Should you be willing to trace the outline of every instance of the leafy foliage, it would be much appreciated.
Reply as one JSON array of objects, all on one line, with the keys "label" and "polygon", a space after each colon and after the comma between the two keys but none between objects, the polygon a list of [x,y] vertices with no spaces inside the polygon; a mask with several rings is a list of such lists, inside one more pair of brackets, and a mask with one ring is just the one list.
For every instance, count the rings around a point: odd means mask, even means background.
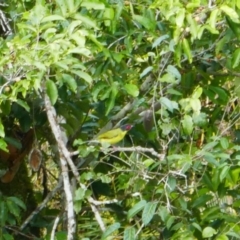
[{"label": "leafy foliage", "polygon": [[[78,239],[188,239],[236,239],[240,238],[239,219],[239,133],[238,129],[239,107],[239,65],[240,59],[239,42],[240,6],[238,1],[215,1],[215,5],[210,1],[164,1],[160,0],[135,2],[127,1],[80,1],[76,0],[38,1],[24,1],[14,1],[1,8],[12,21],[13,35],[1,38],[0,85],[0,149],[7,150],[9,130],[16,126],[24,132],[34,128],[38,147],[42,151],[45,162],[40,175],[44,181],[43,187],[32,177],[36,201],[41,204],[47,190],[52,190],[60,173],[59,158],[46,114],[44,96],[46,92],[57,114],[57,118],[65,137],[69,151],[78,150],[78,156],[73,156],[74,163],[79,169],[81,182],[89,188],[73,187]],[[41,239],[49,239],[57,215],[64,224],[62,196],[56,195],[31,224],[42,230]],[[1,199],[2,219],[2,239],[9,239],[10,230],[4,224],[18,225],[24,220],[19,217],[24,204],[14,196]],[[134,123],[134,127],[117,147],[93,145],[91,141],[98,132],[127,123]],[[98,207],[106,229],[103,233],[86,199],[90,196],[100,203]],[[62,224],[57,230],[55,238],[66,239],[66,229]],[[31,229],[27,229],[25,234],[32,234]]]}]

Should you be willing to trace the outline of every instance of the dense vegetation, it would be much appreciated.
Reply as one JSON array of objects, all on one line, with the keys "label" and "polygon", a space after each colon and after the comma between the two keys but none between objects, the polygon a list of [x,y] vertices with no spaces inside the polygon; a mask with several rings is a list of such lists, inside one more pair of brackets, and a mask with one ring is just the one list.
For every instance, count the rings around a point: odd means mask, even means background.
[{"label": "dense vegetation", "polygon": [[[0,239],[145,239],[212,239],[223,240],[240,238],[239,215],[240,132],[238,128],[240,84],[240,1],[173,0],[169,1],[159,0],[127,1],[115,0],[55,0],[14,0],[0,4],[1,45],[0,58],[0,164],[1,169],[0,226]],[[91,142],[97,134],[127,123],[135,125],[117,146],[102,145]]]}]

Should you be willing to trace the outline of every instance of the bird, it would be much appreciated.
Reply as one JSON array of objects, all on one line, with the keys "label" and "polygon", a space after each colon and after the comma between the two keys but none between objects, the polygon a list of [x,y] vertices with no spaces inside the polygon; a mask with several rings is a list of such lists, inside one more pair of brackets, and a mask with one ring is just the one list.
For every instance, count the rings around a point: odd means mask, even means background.
[{"label": "bird", "polygon": [[99,134],[96,138],[96,140],[100,142],[101,144],[106,143],[111,145],[115,144],[119,142],[124,138],[127,133],[132,127],[134,126],[130,124],[126,124],[119,127],[120,128],[113,129],[103,133]]}]

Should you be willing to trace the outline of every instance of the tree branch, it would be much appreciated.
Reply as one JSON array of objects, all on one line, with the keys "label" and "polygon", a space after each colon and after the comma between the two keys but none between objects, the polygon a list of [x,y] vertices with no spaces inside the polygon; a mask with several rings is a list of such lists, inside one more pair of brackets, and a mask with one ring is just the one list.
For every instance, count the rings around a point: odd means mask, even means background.
[{"label": "tree branch", "polygon": [[[52,106],[49,98],[45,93],[45,104],[49,121],[51,127],[57,142],[60,156],[61,163],[64,167],[62,173],[65,177],[66,172],[64,171],[68,170],[67,166],[67,162],[68,163],[72,171],[74,176],[78,182],[81,188],[87,190],[86,186],[80,182],[80,176],[76,166],[74,164],[71,158],[70,152],[69,152],[64,143],[62,138],[61,137],[61,130],[59,125],[56,120],[56,115],[55,110]],[[65,180],[64,184],[65,194],[67,190],[67,192],[66,196],[69,197],[68,202],[70,209],[67,210],[71,210],[71,215],[69,211],[69,213],[68,220],[72,222],[70,222],[72,226],[71,227],[69,225],[69,230],[72,231],[72,227],[76,228],[73,225],[72,218],[74,215],[72,211],[73,211],[73,207],[72,196],[70,188],[70,182],[67,174],[67,177],[62,179]],[[91,208],[100,227],[102,231],[105,231],[105,227],[104,223],[96,206],[94,203],[94,199],[92,197],[88,197],[87,199],[90,204]],[[72,234],[69,233],[69,240]],[[70,198],[71,195],[71,200]]]}]

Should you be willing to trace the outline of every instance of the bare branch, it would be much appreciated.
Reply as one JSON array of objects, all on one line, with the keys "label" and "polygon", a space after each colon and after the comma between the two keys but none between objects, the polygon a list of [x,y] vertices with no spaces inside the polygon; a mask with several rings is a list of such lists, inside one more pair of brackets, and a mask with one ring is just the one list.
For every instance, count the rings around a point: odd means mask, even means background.
[{"label": "bare branch", "polygon": [[45,105],[48,118],[51,128],[58,145],[60,159],[60,163],[62,171],[62,174],[64,186],[64,190],[66,198],[67,208],[68,230],[68,235],[67,239],[69,240],[73,240],[75,237],[76,225],[74,209],[73,204],[73,197],[71,192],[71,188],[70,181],[68,173],[69,171],[67,158],[69,154],[62,139],[60,126],[57,122],[56,118],[56,114],[55,110],[52,106],[49,98],[45,93]]},{"label": "bare branch", "polygon": [[[74,164],[71,158],[70,152],[69,152],[61,138],[61,130],[59,125],[56,120],[56,117],[55,110],[52,106],[49,98],[45,93],[45,104],[49,121],[50,124],[55,137],[58,144],[59,151],[61,163],[64,167],[62,173],[62,174],[67,175],[63,180],[63,182],[65,178],[66,184],[65,182],[63,183],[67,185],[65,187],[64,185],[65,192],[65,194],[67,190],[68,196],[66,193],[66,195],[69,199],[67,199],[69,202],[70,206],[71,214],[69,213],[69,217],[68,220],[75,220],[70,218],[73,213],[73,206],[71,190],[70,186],[70,182],[66,171],[68,170],[67,166],[67,162],[68,163],[72,171],[74,176],[78,182],[81,188],[86,190],[87,188],[85,185],[80,182],[80,176],[76,166]],[[87,199],[90,204],[91,207],[97,221],[102,231],[105,231],[105,226],[103,221],[97,208],[94,204],[94,200],[92,197],[88,197]],[[69,239],[73,239],[70,236],[74,233],[67,233],[69,234]],[[73,229],[69,227],[69,231]],[[75,230],[75,226],[71,225],[73,226]],[[70,196],[71,197],[71,201],[70,201]]]},{"label": "bare branch", "polygon": [[22,231],[36,215],[41,211],[52,198],[57,192],[58,191],[61,189],[62,185],[62,177],[60,177],[58,181],[58,183],[56,187],[49,193],[48,194],[41,204],[36,208],[24,222],[21,226],[20,229]]}]

